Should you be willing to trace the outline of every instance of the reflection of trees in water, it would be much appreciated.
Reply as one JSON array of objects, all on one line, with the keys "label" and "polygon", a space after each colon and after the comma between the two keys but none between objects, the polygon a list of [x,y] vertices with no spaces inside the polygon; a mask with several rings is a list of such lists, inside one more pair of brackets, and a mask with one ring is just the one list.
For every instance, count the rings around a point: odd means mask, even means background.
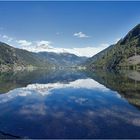
[{"label": "reflection of trees in water", "polygon": [[23,87],[27,86],[29,84],[38,83],[43,84],[50,83],[54,83],[58,82],[62,83],[66,83],[82,78],[86,78],[85,74],[81,72],[77,72],[76,70],[43,70],[35,70],[33,71],[26,71],[12,72],[8,72],[0,73],[0,93],[4,93],[8,92],[8,91],[16,88]]},{"label": "reflection of trees in water", "polygon": [[57,71],[53,70],[54,71],[41,70],[38,70],[34,71],[25,71],[19,72],[21,71],[14,73],[15,72],[4,73],[0,73],[0,93],[5,93],[9,91],[10,90],[20,87],[24,87],[28,85],[28,84],[39,83],[43,84],[50,83],[54,83],[58,82],[62,83],[66,83],[79,79],[83,79],[87,77],[86,75],[87,75],[100,83],[113,90],[118,91],[121,95],[121,96],[125,98],[132,104],[140,108],[140,72],[134,71],[129,71],[113,72],[109,72],[98,70],[99,71],[90,72],[86,72],[86,73],[73,70],[61,70]]},{"label": "reflection of trees in water", "polygon": [[136,71],[128,71],[127,73],[129,78],[135,81],[140,81],[140,72]]},{"label": "reflection of trees in water", "polygon": [[95,80],[109,88],[113,90],[118,91],[121,96],[125,98],[132,104],[140,108],[140,72],[132,71],[125,71],[115,72],[111,72],[99,70],[98,71],[92,72],[88,72],[88,75],[94,79]]}]

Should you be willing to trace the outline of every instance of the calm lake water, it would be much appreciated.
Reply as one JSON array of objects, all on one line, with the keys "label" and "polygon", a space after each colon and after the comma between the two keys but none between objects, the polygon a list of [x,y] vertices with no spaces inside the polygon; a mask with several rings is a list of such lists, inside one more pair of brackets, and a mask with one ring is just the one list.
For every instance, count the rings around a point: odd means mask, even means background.
[{"label": "calm lake water", "polygon": [[119,73],[100,71],[88,72],[78,72],[74,70],[63,70],[59,71],[37,71],[27,72],[27,71],[15,73],[0,73],[0,138],[140,138],[140,73],[135,71],[122,71]]}]

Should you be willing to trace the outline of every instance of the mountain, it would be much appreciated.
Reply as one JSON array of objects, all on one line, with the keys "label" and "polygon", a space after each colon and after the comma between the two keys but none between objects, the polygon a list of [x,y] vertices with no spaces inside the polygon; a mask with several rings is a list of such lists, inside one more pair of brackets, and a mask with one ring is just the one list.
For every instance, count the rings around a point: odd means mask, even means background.
[{"label": "mountain", "polygon": [[46,52],[40,52],[39,51],[38,56],[44,59],[47,59],[49,62],[58,66],[67,66],[65,67],[69,66],[67,67],[71,66],[75,66],[80,65],[86,62],[87,58],[88,57],[81,57],[74,54],[66,53],[62,53]]},{"label": "mountain", "polygon": [[94,67],[93,68],[98,65],[95,65],[97,61],[103,58],[104,58],[105,54],[112,49],[113,46],[114,48],[114,45],[110,45],[109,47],[103,50],[92,57],[87,60],[85,64],[88,66],[86,67],[92,67],[90,68]]},{"label": "mountain", "polygon": [[2,42],[0,42],[0,70],[9,69],[13,69],[29,67],[29,66],[32,67],[48,67],[52,65],[48,62],[48,61],[41,58],[35,53],[29,52],[25,50],[20,49],[12,47],[13,46],[9,46],[9,45]]},{"label": "mountain", "polygon": [[126,36],[115,44],[108,47],[108,48],[97,54],[88,60],[86,64],[88,68],[92,68],[94,67],[98,68],[111,69],[118,69],[123,67],[135,68],[135,67],[140,65],[140,24],[139,24],[133,28]]},{"label": "mountain", "polygon": [[32,67],[30,68],[37,67],[43,67],[43,68],[55,66],[68,67],[74,66],[78,66],[85,62],[87,59],[87,57],[80,57],[73,54],[67,53],[63,53],[45,52],[34,53],[36,52],[30,52],[26,50],[15,48],[9,45],[2,42],[0,42],[0,71],[3,71],[11,69],[22,69],[26,67]]}]

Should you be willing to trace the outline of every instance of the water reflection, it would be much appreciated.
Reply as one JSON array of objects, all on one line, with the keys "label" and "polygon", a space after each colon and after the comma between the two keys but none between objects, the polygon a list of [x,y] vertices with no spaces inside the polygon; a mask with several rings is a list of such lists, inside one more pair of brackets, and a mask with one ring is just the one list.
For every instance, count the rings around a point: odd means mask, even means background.
[{"label": "water reflection", "polygon": [[136,79],[131,78],[133,75],[128,72],[113,73],[101,71],[89,72],[66,71],[52,72],[35,72],[28,74],[27,78],[23,79],[22,78],[27,76],[26,75],[16,78],[11,78],[11,82],[13,79],[17,80],[13,83],[19,87],[11,90],[8,89],[7,93],[0,95],[0,131],[5,132],[13,136],[19,136],[22,138],[140,138],[140,111],[134,106],[139,106],[139,103],[135,102],[135,103],[131,101],[135,99],[140,99],[139,96],[139,81],[137,81],[137,85],[138,86],[134,87]]},{"label": "water reflection", "polygon": [[136,81],[140,81],[140,72],[136,71],[130,71],[128,72],[128,76],[131,80],[132,79]]},{"label": "water reflection", "polygon": [[60,82],[67,83],[67,82],[76,80],[82,78],[86,78],[87,76],[82,72],[78,72],[75,70],[63,70],[59,71],[51,70],[53,71],[45,70],[36,70],[32,71],[26,71],[10,72],[0,73],[0,93],[5,93],[9,91],[10,90],[21,87],[24,87],[30,84],[37,83],[45,84],[48,83],[53,83]]},{"label": "water reflection", "polygon": [[2,94],[0,97],[0,103],[8,102],[9,100],[13,100],[13,98],[17,98],[17,96],[23,97],[32,95],[33,93],[33,96],[38,95],[44,96],[52,94],[52,91],[55,90],[66,88],[83,89],[92,89],[97,90],[101,91],[100,90],[104,92],[109,89],[106,88],[102,85],[91,79],[87,78],[88,79],[79,79],[72,82],[66,83],[61,83],[59,82],[55,83],[39,84],[30,84],[26,87],[21,88],[17,88],[8,92],[9,93]]},{"label": "water reflection", "polygon": [[130,103],[134,105],[140,109],[140,79],[140,72],[134,71],[121,71],[117,73],[112,72],[100,71],[95,71],[94,73],[88,72],[88,75],[95,80],[104,85],[110,89],[116,91],[123,97],[129,101]]}]

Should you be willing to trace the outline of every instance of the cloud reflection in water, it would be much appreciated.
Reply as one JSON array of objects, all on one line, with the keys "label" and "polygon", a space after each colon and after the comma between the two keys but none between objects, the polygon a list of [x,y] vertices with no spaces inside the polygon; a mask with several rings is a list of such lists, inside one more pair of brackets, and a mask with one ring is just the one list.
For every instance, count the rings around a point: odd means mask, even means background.
[{"label": "cloud reflection in water", "polygon": [[[33,84],[26,86],[28,87],[14,89],[7,93],[0,96],[0,103],[1,115],[0,113],[1,126],[5,131],[13,134],[17,134],[21,136],[26,136],[30,138],[131,138],[135,136],[136,138],[140,137],[138,133],[140,129],[140,114],[138,110],[134,107],[129,104],[126,100],[122,99],[120,95],[116,92],[109,89],[95,81],[91,79],[87,78],[88,79],[80,79],[72,82],[66,83]],[[133,131],[129,134],[128,131]]]}]

